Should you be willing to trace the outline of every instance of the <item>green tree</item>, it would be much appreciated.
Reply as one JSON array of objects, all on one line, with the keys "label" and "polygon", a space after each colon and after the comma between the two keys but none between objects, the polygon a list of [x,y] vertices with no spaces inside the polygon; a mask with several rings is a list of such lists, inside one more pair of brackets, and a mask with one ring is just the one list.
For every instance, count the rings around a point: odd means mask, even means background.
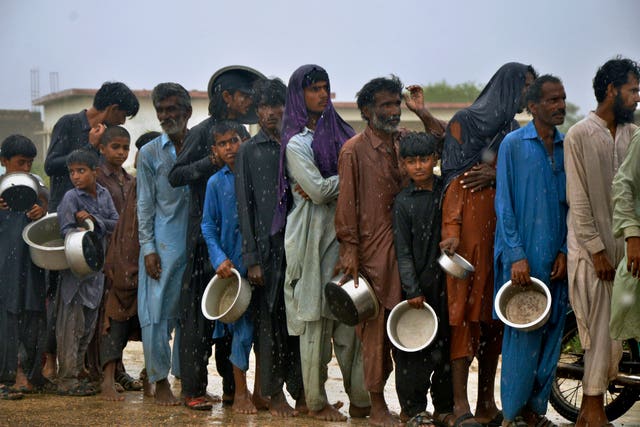
[{"label": "green tree", "polygon": [[454,85],[450,85],[444,80],[439,82],[430,84],[424,87],[426,102],[473,102],[481,92],[482,87],[473,82],[466,82]]},{"label": "green tree", "polygon": [[579,108],[578,106],[570,102],[566,102],[566,114],[564,124],[557,127],[561,132],[566,134],[569,128],[582,119],[585,115],[578,114]]}]

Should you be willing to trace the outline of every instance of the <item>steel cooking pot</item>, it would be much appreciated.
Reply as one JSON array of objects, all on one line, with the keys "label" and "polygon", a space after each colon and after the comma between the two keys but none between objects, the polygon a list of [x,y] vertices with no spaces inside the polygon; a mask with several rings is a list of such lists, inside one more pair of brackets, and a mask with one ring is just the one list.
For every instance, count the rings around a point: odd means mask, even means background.
[{"label": "steel cooking pot", "polygon": [[353,279],[349,279],[340,286],[340,281],[345,277],[342,275],[338,275],[325,285],[325,295],[331,312],[338,320],[350,326],[354,326],[368,319],[374,318],[378,315],[379,307],[378,301],[373,290],[367,280],[361,275],[358,276],[358,285],[357,289]]},{"label": "steel cooking pot", "polygon": [[63,270],[69,268],[65,252],[64,240],[61,236],[60,229],[56,213],[48,214],[40,219],[29,224],[23,229],[22,237],[29,247],[30,255],[33,263],[39,267],[49,270]]},{"label": "steel cooking pot", "polygon": [[72,231],[66,234],[64,245],[64,250],[67,262],[72,273],[79,278],[83,278],[100,270],[104,263],[104,252],[101,241],[98,236],[94,231],[94,224],[90,219],[86,219],[83,224],[88,228],[85,230]]},{"label": "steel cooking pot", "polygon": [[475,271],[474,266],[461,256],[456,253],[450,256],[444,250],[441,255],[438,259],[440,265],[444,271],[453,276],[460,279],[464,279],[471,273]]},{"label": "steel cooking pot", "polygon": [[211,279],[204,292],[201,303],[201,310],[206,319],[213,320],[218,320],[224,323],[232,323],[239,319],[247,309],[251,300],[252,288],[248,281],[242,277],[236,269],[231,269],[233,276],[229,278],[222,278],[216,275]]},{"label": "steel cooking pot", "polygon": [[435,312],[431,306],[423,302],[424,308],[418,309],[411,307],[407,301],[403,301],[395,306],[389,315],[386,326],[387,334],[390,340],[395,347],[406,352],[415,352],[426,348],[435,338],[437,334],[439,321]]},{"label": "steel cooking pot", "polygon": [[12,211],[27,211],[36,203],[38,196],[38,184],[37,179],[33,177],[30,173],[20,172],[11,172],[0,177],[0,196]]},{"label": "steel cooking pot", "polygon": [[500,288],[496,294],[495,303],[495,311],[501,321],[510,327],[524,331],[530,331],[535,330],[541,327],[546,323],[550,316],[552,300],[551,294],[547,286],[540,280],[531,276],[531,283],[526,286],[515,285],[509,280]]}]

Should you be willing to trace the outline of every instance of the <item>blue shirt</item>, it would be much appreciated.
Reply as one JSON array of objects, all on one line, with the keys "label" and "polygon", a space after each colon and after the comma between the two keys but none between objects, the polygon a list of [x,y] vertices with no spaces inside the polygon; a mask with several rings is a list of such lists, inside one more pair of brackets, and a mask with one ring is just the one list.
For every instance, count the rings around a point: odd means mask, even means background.
[{"label": "blue shirt", "polygon": [[205,198],[203,217],[201,225],[203,236],[207,244],[212,267],[217,270],[221,263],[228,259],[233,263],[234,267],[242,276],[246,276],[247,271],[242,261],[242,239],[239,228],[234,175],[227,165],[208,180]]},{"label": "blue shirt", "polygon": [[530,267],[530,274],[549,285],[552,267],[559,252],[566,253],[566,239],[567,233],[566,220],[568,208],[566,201],[566,177],[564,167],[563,140],[564,136],[556,128],[554,136],[553,155],[549,156],[540,138],[532,121],[526,126],[507,135],[501,144],[498,155],[495,206],[497,219],[494,252],[496,290],[510,279],[511,263],[526,258]]}]

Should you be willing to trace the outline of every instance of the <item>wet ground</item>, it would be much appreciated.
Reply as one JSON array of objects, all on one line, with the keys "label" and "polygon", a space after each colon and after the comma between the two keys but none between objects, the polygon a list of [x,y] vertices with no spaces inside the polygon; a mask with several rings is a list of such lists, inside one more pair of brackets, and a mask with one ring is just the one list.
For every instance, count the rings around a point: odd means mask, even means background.
[{"label": "wet ground", "polygon": [[[92,426],[115,425],[170,425],[245,426],[249,427],[258,426],[296,427],[301,426],[361,426],[368,425],[366,420],[350,420],[345,423],[333,423],[316,421],[308,418],[292,418],[288,419],[274,418],[266,411],[262,411],[256,415],[235,415],[230,408],[216,403],[211,411],[192,411],[183,406],[175,407],[161,407],[154,404],[153,399],[143,398],[142,392],[126,392],[124,402],[106,402],[95,396],[89,397],[63,397],[52,395],[28,395],[20,401],[0,401],[0,425]],[[334,358],[330,366],[327,388],[330,399],[343,401],[346,406],[341,410],[347,415],[348,399],[343,390],[338,367]],[[125,365],[132,376],[137,376],[143,364],[141,343],[131,342],[125,351]],[[614,426],[640,426],[640,402],[626,415],[614,422]],[[214,372],[213,358],[209,366],[209,393],[221,394],[221,380]],[[393,375],[386,387],[386,397],[392,411],[399,412],[400,408],[395,394]],[[472,366],[473,373],[470,377],[469,394],[474,405],[477,386],[473,381],[476,379],[475,366]],[[553,421],[564,427],[571,425],[550,408],[547,416]],[[177,396],[180,391],[180,382],[171,377],[174,392]],[[251,369],[249,373],[249,385],[254,384]]]}]

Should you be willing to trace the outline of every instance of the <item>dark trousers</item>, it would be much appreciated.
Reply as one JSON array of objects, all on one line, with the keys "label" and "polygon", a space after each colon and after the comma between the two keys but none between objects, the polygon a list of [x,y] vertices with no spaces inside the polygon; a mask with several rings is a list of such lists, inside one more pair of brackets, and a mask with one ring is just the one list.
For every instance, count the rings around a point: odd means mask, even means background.
[{"label": "dark trousers", "polygon": [[45,343],[44,352],[55,355],[57,351],[56,340],[56,332],[55,328],[56,324],[57,302],[56,298],[59,279],[59,271],[46,270],[47,277],[46,309],[46,320]]},{"label": "dark trousers", "polygon": [[41,372],[41,363],[44,339],[45,316],[43,312],[25,311],[19,314],[10,313],[0,304],[0,382],[12,384],[15,380],[18,362],[29,381],[34,385],[42,385],[44,381]]},{"label": "dark trousers", "polygon": [[403,413],[408,416],[412,417],[426,410],[427,404],[427,392],[431,394],[432,402],[437,413],[447,413],[453,411],[453,391],[451,373],[451,367],[449,361],[449,340],[436,338],[433,343],[427,348],[417,352],[405,352],[394,348],[394,358],[396,363],[395,376],[396,390]]}]

